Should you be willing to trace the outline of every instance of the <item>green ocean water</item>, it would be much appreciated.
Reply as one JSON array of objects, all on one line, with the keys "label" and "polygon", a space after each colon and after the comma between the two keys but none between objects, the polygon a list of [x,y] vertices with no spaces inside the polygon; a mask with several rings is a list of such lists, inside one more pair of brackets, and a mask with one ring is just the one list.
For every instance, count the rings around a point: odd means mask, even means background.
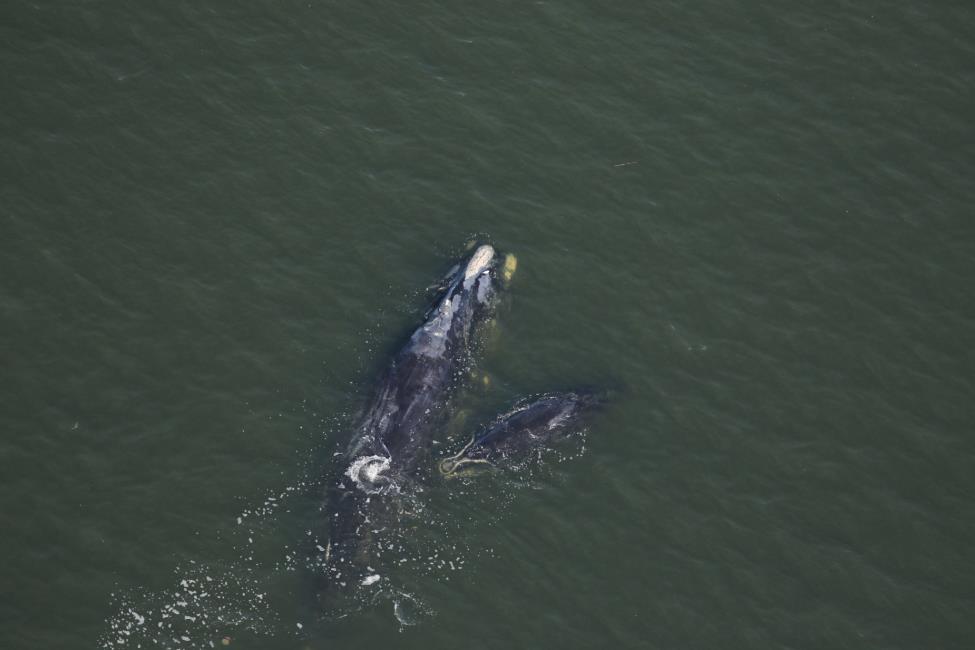
[{"label": "green ocean water", "polygon": [[[970,648],[975,646],[975,300],[975,133],[975,6],[960,2],[719,2],[335,3],[7,2],[0,17],[0,649],[208,647],[230,636],[232,648],[610,648]],[[447,553],[418,559],[403,600],[382,600],[342,618],[314,610],[300,559],[316,486],[347,439],[376,375],[424,313],[425,291],[475,239],[517,254],[519,269],[479,365],[491,380],[460,397],[468,424],[438,440],[446,448],[520,395],[581,385],[613,388],[615,399],[586,435],[584,448],[551,458],[532,474],[433,488],[418,537]]]}]

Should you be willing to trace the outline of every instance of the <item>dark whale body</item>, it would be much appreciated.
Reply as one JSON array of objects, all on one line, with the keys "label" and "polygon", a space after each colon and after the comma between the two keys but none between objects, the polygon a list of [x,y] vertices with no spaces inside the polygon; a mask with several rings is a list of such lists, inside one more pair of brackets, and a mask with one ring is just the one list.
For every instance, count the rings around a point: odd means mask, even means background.
[{"label": "dark whale body", "polygon": [[439,297],[405,345],[397,352],[384,372],[346,453],[341,456],[338,476],[327,490],[328,540],[323,559],[326,591],[334,591],[336,586],[370,584],[380,579],[374,572],[379,565],[383,545],[395,535],[402,517],[409,517],[410,495],[415,487],[422,461],[429,456],[434,431],[443,421],[447,401],[468,370],[477,342],[477,326],[491,315],[502,280],[496,252],[486,244],[478,248],[443,279]]},{"label": "dark whale body", "polygon": [[412,335],[409,341],[395,356],[380,381],[374,397],[347,455],[349,460],[365,455],[389,456],[393,469],[400,473],[409,474],[415,471],[418,462],[431,443],[431,422],[437,419],[449,393],[457,383],[457,379],[472,358],[474,328],[490,313],[498,287],[495,254],[491,246],[480,246],[463,265],[459,265],[445,278],[443,294],[427,314],[424,322]]},{"label": "dark whale body", "polygon": [[585,414],[601,403],[602,399],[588,392],[567,392],[549,394],[521,401],[485,428],[457,453],[439,463],[441,473],[448,477],[485,465],[497,466],[503,463],[515,463],[528,457],[536,450],[545,447],[579,429]]}]

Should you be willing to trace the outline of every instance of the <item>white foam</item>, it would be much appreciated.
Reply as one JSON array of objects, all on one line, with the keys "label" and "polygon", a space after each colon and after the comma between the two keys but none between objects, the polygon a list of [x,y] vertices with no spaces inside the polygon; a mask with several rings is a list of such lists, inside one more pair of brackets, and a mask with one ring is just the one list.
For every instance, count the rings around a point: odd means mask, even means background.
[{"label": "white foam", "polygon": [[383,456],[373,455],[359,457],[350,464],[345,474],[355,482],[356,486],[368,494],[387,493],[393,485],[383,474],[390,466],[390,458]]}]

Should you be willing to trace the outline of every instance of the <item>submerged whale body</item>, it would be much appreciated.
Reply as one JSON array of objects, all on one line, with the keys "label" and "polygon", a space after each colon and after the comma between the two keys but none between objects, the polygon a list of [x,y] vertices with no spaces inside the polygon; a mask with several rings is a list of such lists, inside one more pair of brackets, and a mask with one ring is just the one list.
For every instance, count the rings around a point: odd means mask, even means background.
[{"label": "submerged whale body", "polygon": [[329,516],[328,543],[324,551],[324,578],[329,589],[352,584],[372,584],[379,579],[371,572],[379,566],[382,548],[410,508],[410,497],[423,460],[429,457],[434,429],[443,421],[445,405],[472,360],[477,343],[477,327],[492,313],[508,264],[500,264],[494,247],[482,245],[448,273],[441,283],[439,296],[409,340],[394,356],[381,378],[346,453],[340,459],[342,467],[337,479],[328,489],[326,503]]},{"label": "submerged whale body", "polygon": [[601,398],[589,392],[566,392],[549,394],[520,402],[485,428],[457,453],[441,461],[439,466],[442,474],[447,477],[457,476],[480,467],[516,463],[527,458],[534,452],[578,430],[581,426],[584,415],[602,402]]}]

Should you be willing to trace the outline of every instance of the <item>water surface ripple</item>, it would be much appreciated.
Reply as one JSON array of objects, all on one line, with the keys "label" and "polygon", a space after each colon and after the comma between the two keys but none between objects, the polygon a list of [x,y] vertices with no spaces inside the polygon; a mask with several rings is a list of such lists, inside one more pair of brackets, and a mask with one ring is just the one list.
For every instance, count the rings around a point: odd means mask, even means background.
[{"label": "water surface ripple", "polygon": [[[975,9],[962,2],[727,3],[547,2],[447,6],[441,3],[124,3],[105,0],[78,4],[10,2],[0,23],[0,150],[0,382],[1,646],[5,648],[206,647],[229,634],[237,647],[306,647],[491,648],[971,648],[975,642],[973,351],[975,344],[972,103]],[[484,359],[491,386],[466,400],[475,422],[526,393],[584,385],[613,387],[618,398],[587,435],[584,452],[521,476],[431,493],[425,541],[446,550],[412,572],[418,624],[404,627],[387,601],[343,619],[316,620],[299,558],[321,471],[346,438],[377,371],[422,315],[423,291],[476,238],[518,254],[517,279]],[[466,434],[444,430],[444,446]]]}]

